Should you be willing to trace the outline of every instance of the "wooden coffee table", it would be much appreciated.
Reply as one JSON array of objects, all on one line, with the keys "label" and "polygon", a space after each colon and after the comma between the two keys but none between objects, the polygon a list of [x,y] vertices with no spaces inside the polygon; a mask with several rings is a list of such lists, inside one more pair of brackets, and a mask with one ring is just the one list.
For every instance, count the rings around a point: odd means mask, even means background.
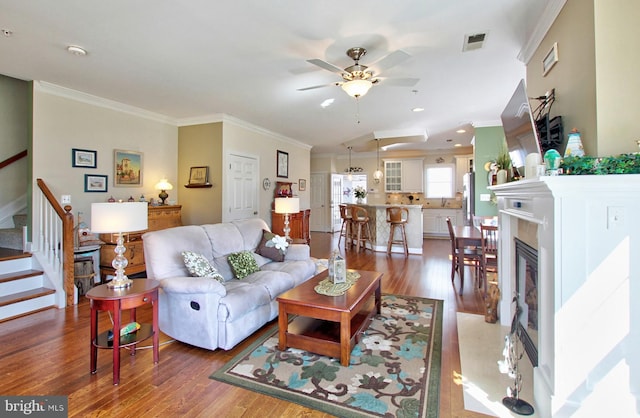
[{"label": "wooden coffee table", "polygon": [[[370,271],[357,271],[361,276],[343,296],[330,296],[319,294],[313,289],[317,284],[328,276],[328,271],[325,270],[302,284],[280,295],[277,299],[279,306],[279,349],[284,350],[289,347],[338,358],[343,366],[348,366],[351,352],[356,343],[357,336],[367,327],[372,316],[381,312],[381,283],[382,273]],[[298,315],[290,324],[288,314]]]}]

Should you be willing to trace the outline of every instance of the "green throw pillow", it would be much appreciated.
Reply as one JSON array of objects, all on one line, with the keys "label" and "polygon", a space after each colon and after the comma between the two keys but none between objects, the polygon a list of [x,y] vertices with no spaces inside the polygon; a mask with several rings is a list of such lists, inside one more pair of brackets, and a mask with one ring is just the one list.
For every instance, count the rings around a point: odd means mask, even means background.
[{"label": "green throw pillow", "polygon": [[185,265],[193,277],[210,277],[222,283],[225,281],[223,277],[209,262],[203,255],[189,251],[185,251],[181,253]]},{"label": "green throw pillow", "polygon": [[260,270],[251,252],[247,251],[243,251],[241,252],[233,253],[228,256],[228,261],[237,279],[242,279],[246,277],[251,274]]}]

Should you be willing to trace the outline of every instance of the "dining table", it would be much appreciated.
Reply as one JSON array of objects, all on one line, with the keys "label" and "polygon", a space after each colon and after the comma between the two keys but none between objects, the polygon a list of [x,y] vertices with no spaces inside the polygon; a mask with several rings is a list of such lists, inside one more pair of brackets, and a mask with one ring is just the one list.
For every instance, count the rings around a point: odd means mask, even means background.
[{"label": "dining table", "polygon": [[[482,235],[479,227],[472,226],[454,225],[455,239],[455,243],[458,254],[463,254],[465,247],[474,247],[481,248],[482,242]],[[461,282],[459,294],[462,296],[464,284],[464,257],[457,257],[459,277]]]}]

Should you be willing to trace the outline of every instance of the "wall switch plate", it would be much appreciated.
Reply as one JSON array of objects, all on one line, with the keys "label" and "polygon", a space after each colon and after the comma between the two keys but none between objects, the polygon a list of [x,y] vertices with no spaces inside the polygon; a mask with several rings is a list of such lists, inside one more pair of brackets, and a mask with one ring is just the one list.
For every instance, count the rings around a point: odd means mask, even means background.
[{"label": "wall switch plate", "polygon": [[71,202],[71,195],[62,195],[61,198],[61,203],[64,204],[70,204]]},{"label": "wall switch plate", "polygon": [[480,194],[480,201],[484,201],[486,202],[490,201],[491,195],[489,194]]}]

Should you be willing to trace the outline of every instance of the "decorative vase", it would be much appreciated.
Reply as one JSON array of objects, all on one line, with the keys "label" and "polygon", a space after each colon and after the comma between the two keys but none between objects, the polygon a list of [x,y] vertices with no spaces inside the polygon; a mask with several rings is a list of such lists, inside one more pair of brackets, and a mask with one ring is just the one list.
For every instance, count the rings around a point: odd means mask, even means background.
[{"label": "decorative vase", "polygon": [[363,199],[361,198],[356,198],[356,202],[357,204],[361,204],[363,203]]},{"label": "decorative vase", "polygon": [[508,174],[507,170],[502,169],[497,172],[497,184],[502,184],[507,183],[508,179]]}]

